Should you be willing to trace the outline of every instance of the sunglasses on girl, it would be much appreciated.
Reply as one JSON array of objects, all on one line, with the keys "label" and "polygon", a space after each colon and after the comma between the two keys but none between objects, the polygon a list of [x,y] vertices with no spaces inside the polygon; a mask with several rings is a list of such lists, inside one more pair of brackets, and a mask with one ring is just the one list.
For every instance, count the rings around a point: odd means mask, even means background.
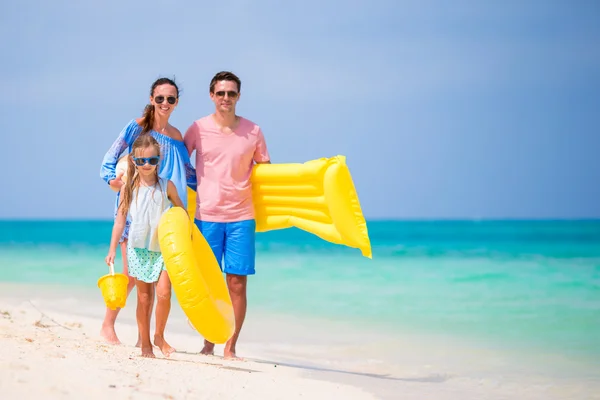
[{"label": "sunglasses on girl", "polygon": [[146,164],[147,163],[151,165],[152,166],[157,166],[161,157],[155,156],[152,157],[133,157],[133,160],[136,166],[142,166]]},{"label": "sunglasses on girl", "polygon": [[[164,103],[165,97],[161,95],[154,97],[154,101],[158,104]],[[173,96],[168,96],[166,99],[169,104],[175,104],[177,99]]]},{"label": "sunglasses on girl", "polygon": [[215,91],[216,96],[220,97],[224,97],[226,93],[227,94],[229,98],[235,98],[238,96],[238,92],[234,91],[217,91],[216,93]]}]

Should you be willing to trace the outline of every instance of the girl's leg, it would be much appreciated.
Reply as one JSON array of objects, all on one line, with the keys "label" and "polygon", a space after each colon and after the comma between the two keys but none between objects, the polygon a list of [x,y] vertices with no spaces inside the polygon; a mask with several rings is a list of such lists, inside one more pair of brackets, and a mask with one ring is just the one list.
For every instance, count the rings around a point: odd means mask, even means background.
[{"label": "girl's leg", "polygon": [[[106,310],[105,315],[100,334],[108,343],[115,344],[121,344],[121,343],[116,334],[115,329],[115,322],[120,309],[112,310],[107,307]],[[127,240],[124,240],[120,245],[123,262],[123,274],[129,277],[129,280],[127,288],[127,297],[129,295],[135,285],[135,278],[129,276],[128,271],[128,266],[126,252],[127,244]]]},{"label": "girl's leg", "polygon": [[[152,311],[154,306],[155,291],[153,290],[151,291],[150,306],[148,310],[148,319],[151,320]],[[141,347],[141,334],[138,329],[138,339],[135,347]]]},{"label": "girl's leg", "polygon": [[171,283],[167,271],[162,271],[157,284],[156,294],[157,298],[156,315],[156,329],[154,339],[154,345],[160,348],[163,354],[168,358],[175,350],[164,340],[164,333],[171,306]]},{"label": "girl's leg", "polygon": [[138,326],[138,330],[141,337],[141,343],[142,357],[149,357],[154,358],[153,348],[150,339],[150,320],[151,300],[153,296],[154,286],[152,283],[147,283],[136,279],[137,295],[138,302],[137,303],[136,317]]}]

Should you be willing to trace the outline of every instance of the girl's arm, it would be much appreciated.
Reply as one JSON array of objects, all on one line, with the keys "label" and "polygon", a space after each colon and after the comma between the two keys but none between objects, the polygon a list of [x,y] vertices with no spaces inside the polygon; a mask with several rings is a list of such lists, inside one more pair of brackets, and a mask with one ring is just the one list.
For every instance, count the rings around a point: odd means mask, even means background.
[{"label": "girl's arm", "polygon": [[194,168],[189,160],[185,162],[184,166],[186,173],[186,178],[187,186],[191,189],[195,191],[197,190],[197,177],[195,168]]},{"label": "girl's arm", "polygon": [[179,196],[176,188],[172,181],[168,180],[167,187],[167,195],[172,204],[175,206],[183,208],[186,212],[187,215],[187,211],[184,205]]},{"label": "girl's arm", "polygon": [[122,213],[121,208],[122,201],[123,195],[122,190],[119,197],[119,206],[117,211],[117,215],[114,222],[111,238],[108,254],[105,260],[107,265],[114,264],[114,260],[116,256],[116,251],[118,244],[119,240],[123,233],[125,227],[126,221],[126,215]]}]

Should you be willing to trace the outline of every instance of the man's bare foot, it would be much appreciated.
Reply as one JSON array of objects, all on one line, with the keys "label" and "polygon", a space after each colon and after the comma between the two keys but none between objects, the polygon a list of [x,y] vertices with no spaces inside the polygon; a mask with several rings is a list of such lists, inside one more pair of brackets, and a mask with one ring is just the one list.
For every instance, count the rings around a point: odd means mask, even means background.
[{"label": "man's bare foot", "polygon": [[236,355],[234,352],[224,352],[224,359],[227,360],[241,361],[245,361],[246,360],[242,358],[237,356]]},{"label": "man's bare foot", "polygon": [[117,336],[115,331],[114,326],[107,326],[103,325],[101,329],[100,334],[108,344],[120,345],[121,343]]},{"label": "man's bare foot", "polygon": [[203,348],[200,353],[200,354],[207,355],[214,355],[214,344],[205,342],[205,344]]},{"label": "man's bare foot", "polygon": [[175,353],[175,349],[166,342],[163,336],[158,335],[154,335],[154,345],[160,348],[161,351],[165,357],[169,357],[174,351]]},{"label": "man's bare foot", "polygon": [[236,356],[235,350],[233,350],[225,348],[224,351],[224,359],[228,360],[245,361],[243,358]]},{"label": "man's bare foot", "polygon": [[152,346],[148,346],[150,347],[142,347],[142,357],[149,358],[155,358],[155,355],[154,355]]}]

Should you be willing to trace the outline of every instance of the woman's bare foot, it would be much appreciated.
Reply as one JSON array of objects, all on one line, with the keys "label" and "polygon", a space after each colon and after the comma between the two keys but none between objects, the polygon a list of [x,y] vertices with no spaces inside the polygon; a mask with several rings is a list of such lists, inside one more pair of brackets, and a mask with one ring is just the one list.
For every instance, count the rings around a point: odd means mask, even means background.
[{"label": "woman's bare foot", "polygon": [[142,357],[149,358],[155,358],[155,356],[153,352],[152,346],[146,347],[142,346],[141,351],[142,349]]},{"label": "woman's bare foot", "polygon": [[108,344],[120,345],[121,343],[117,336],[115,331],[114,326],[103,325],[101,329],[100,334]]},{"label": "woman's bare foot", "polygon": [[154,345],[160,348],[161,351],[165,357],[169,357],[174,351],[175,353],[175,349],[166,342],[163,336],[159,335],[155,335],[154,338]]},{"label": "woman's bare foot", "polygon": [[203,348],[200,353],[200,354],[207,355],[214,355],[214,344],[205,341],[204,347]]}]

